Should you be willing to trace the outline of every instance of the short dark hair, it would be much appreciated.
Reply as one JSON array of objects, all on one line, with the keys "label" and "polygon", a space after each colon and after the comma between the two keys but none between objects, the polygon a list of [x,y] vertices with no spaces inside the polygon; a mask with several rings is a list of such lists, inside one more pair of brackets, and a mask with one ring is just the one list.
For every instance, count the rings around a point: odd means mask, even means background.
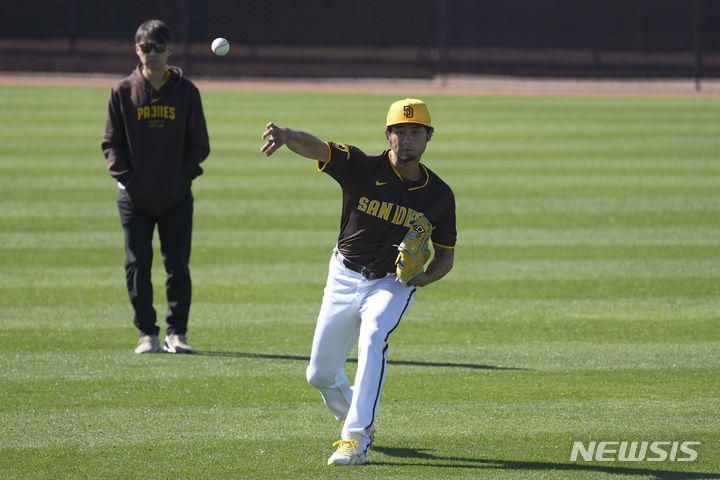
[{"label": "short dark hair", "polygon": [[[427,133],[430,134],[434,133],[434,127],[430,127],[422,124],[417,123],[416,125],[420,125],[424,127],[425,127]],[[397,125],[405,125],[403,124],[394,124],[396,125],[391,125],[386,127],[386,131],[390,132],[391,134],[392,130],[392,126],[393,127]]]},{"label": "short dark hair", "polygon": [[140,25],[135,34],[135,43],[139,44],[144,41],[148,40],[160,44],[173,44],[173,37],[171,29],[162,20],[152,19],[146,21]]}]

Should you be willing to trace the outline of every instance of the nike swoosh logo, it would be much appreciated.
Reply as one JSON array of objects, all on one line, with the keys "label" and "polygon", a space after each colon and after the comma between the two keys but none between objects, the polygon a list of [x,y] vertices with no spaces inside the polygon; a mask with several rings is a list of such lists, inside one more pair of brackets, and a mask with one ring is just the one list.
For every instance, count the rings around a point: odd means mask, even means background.
[{"label": "nike swoosh logo", "polygon": [[375,185],[378,186],[382,186],[387,184],[389,182],[381,182],[378,180],[377,179]]},{"label": "nike swoosh logo", "polygon": [[161,96],[160,98],[155,98],[151,99],[151,103],[155,103],[161,100]]}]

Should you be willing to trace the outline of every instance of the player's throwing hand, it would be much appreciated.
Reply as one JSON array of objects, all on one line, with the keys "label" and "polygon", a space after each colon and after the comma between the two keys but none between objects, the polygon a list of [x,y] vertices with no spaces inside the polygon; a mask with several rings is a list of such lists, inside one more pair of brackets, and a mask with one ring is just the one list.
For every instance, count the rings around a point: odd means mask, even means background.
[{"label": "player's throwing hand", "polygon": [[274,123],[270,122],[266,125],[266,129],[261,139],[268,141],[261,147],[261,152],[268,156],[272,155],[278,149],[286,143],[287,129],[276,126]]},{"label": "player's throwing hand", "polygon": [[271,155],[285,144],[292,151],[305,157],[319,161],[328,161],[329,157],[329,145],[309,133],[275,125],[273,122],[269,122],[261,139],[268,141],[261,147],[261,152],[267,156]]}]

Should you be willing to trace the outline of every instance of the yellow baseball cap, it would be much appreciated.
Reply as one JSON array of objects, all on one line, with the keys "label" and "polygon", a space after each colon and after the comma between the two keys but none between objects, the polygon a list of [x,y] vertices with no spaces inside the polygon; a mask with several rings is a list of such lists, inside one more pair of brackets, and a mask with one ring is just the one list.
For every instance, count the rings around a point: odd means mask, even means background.
[{"label": "yellow baseball cap", "polygon": [[392,103],[388,112],[386,127],[397,124],[408,123],[414,123],[421,124],[428,127],[432,127],[429,111],[424,101],[417,99],[408,98],[396,101]]}]

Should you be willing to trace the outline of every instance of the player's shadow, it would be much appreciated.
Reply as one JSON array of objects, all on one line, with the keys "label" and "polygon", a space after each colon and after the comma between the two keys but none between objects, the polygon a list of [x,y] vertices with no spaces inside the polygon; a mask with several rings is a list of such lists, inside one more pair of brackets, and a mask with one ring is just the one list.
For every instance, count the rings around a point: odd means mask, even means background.
[{"label": "player's shadow", "polygon": [[[560,472],[564,471],[573,472],[591,472],[620,475],[636,475],[647,476],[649,480],[714,479],[720,479],[719,473],[685,472],[653,469],[594,465],[588,465],[573,463],[564,463],[503,460],[499,459],[469,458],[434,455],[430,453],[431,449],[401,448],[374,446],[370,450],[391,457],[403,458],[402,462],[375,461],[370,457],[368,464],[386,466],[407,466],[412,465],[445,468],[499,470],[510,470],[525,472],[528,476],[532,476],[533,472]],[[415,463],[414,459],[423,461]]]},{"label": "player's shadow", "polygon": [[[482,364],[459,363],[445,362],[434,362],[395,360],[388,360],[388,364],[393,365],[404,365],[409,366],[432,367],[460,368],[484,370],[505,370],[516,371],[529,370],[524,368],[510,367],[505,367]],[[306,356],[241,352],[209,351],[197,351],[196,354],[202,356],[217,356],[239,358],[278,360],[285,360],[309,362],[310,358]],[[357,359],[349,358],[347,363],[357,363]]]}]

